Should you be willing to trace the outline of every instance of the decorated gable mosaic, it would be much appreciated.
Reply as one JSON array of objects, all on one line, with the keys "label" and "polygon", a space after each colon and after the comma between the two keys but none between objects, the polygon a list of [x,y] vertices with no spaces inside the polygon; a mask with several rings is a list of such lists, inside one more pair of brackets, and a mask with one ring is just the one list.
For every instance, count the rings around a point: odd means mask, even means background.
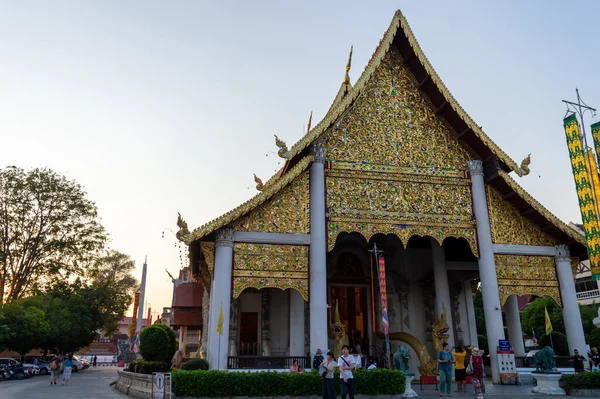
[{"label": "decorated gable mosaic", "polygon": [[405,244],[412,235],[431,236],[442,242],[445,237],[462,237],[468,241],[474,254],[478,255],[472,210],[469,180],[465,170],[470,157],[466,151],[450,133],[417,89],[411,75],[402,65],[402,60],[396,49],[392,47],[353,106],[327,134],[323,143],[328,161],[326,183],[327,195],[328,245],[331,250],[340,232],[360,232],[367,240],[376,233],[395,233]]},{"label": "decorated gable mosaic", "polygon": [[308,172],[304,172],[272,198],[249,213],[232,223],[232,227],[237,231],[249,231],[279,233],[308,233],[310,228],[310,223],[309,178]]},{"label": "decorated gable mosaic", "polygon": [[243,290],[250,287],[260,289],[266,288],[293,289],[297,290],[307,302],[308,300],[308,246],[234,243],[233,289],[233,296],[237,299]]}]

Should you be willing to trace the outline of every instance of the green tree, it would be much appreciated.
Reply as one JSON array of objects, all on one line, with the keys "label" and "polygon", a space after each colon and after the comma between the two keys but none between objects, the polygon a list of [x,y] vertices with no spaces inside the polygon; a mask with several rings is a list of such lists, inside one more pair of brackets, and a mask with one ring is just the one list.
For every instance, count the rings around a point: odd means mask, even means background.
[{"label": "green tree", "polygon": [[118,323],[124,316],[132,302],[134,293],[138,286],[136,279],[132,275],[135,269],[135,262],[127,255],[114,250],[110,250],[103,256],[96,259],[89,267],[84,276],[83,286],[80,291],[91,311],[96,328],[104,331],[105,335],[110,336],[118,329]]},{"label": "green tree", "polygon": [[45,315],[44,311],[36,306],[29,306],[24,300],[16,300],[3,305],[4,321],[4,326],[8,331],[6,343],[6,347],[17,352],[23,356],[32,349],[37,348],[47,335],[49,331],[49,324],[45,319]]},{"label": "green tree", "polygon": [[169,362],[168,355],[170,352],[170,340],[166,331],[162,328],[156,325],[152,325],[141,330],[140,339],[140,353],[145,361],[150,361]]},{"label": "green tree", "polygon": [[476,327],[478,335],[482,335],[487,336],[486,324],[484,311],[483,304],[482,293],[480,289],[478,289],[474,298],[474,307],[476,322]]},{"label": "green tree", "polygon": [[27,172],[20,168],[12,166],[0,170],[0,303],[10,300],[20,298],[38,288],[40,282],[59,275],[62,280],[81,271],[81,266],[103,247],[106,240],[106,234],[98,219],[96,204],[86,198],[86,193],[79,184],[49,169],[34,169]]},{"label": "green tree", "polygon": [[169,352],[167,353],[166,362],[170,362],[178,349],[177,335],[173,329],[166,325],[162,324],[155,324],[155,326],[156,326],[163,329],[167,334],[169,336],[170,348]]},{"label": "green tree", "polygon": [[591,335],[593,331],[598,328],[593,324],[593,319],[598,316],[597,310],[597,306],[593,305],[579,305],[579,306],[586,342],[590,342]]},{"label": "green tree", "polygon": [[541,343],[545,333],[545,309],[546,307],[552,324],[553,331],[565,334],[564,323],[562,315],[562,310],[552,298],[544,297],[536,299],[527,306],[521,314],[521,324],[523,333],[531,336],[534,330]]}]

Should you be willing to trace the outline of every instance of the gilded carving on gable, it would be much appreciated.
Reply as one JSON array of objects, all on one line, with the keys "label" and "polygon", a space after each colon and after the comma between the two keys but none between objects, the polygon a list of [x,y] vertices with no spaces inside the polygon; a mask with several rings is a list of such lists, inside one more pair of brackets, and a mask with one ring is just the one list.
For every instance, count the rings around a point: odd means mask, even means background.
[{"label": "gilded carving on gable", "polygon": [[518,210],[505,200],[497,189],[490,186],[486,186],[487,198],[489,213],[492,237],[493,242],[497,244],[531,245],[536,246],[554,246],[562,244],[559,241],[544,233],[535,223],[521,215]]},{"label": "gilded carving on gable", "polygon": [[403,65],[401,56],[396,49],[392,46],[354,104],[334,127],[327,133],[324,143],[325,151],[328,159],[362,162],[384,165],[405,166],[434,166],[462,170],[466,167],[469,155],[456,138],[450,135],[448,128],[441,120],[416,87],[411,74]]},{"label": "gilded carving on gable", "polygon": [[326,178],[328,233],[328,246],[330,250],[334,247],[338,235],[342,232],[360,232],[368,241],[374,234],[395,234],[406,244],[411,236],[416,235],[433,237],[441,243],[447,237],[465,238],[477,257],[477,246],[472,211],[469,181],[463,171],[444,170],[430,167],[414,167],[410,168],[347,162],[329,162]]},{"label": "gilded carving on gable", "polygon": [[304,172],[290,183],[289,185],[271,199],[241,218],[232,223],[232,227],[237,231],[251,231],[281,233],[308,233],[310,229],[309,214],[310,201],[309,200],[309,181],[308,172]]},{"label": "gilded carving on gable", "polygon": [[496,272],[497,274],[500,298],[501,303],[504,304],[507,298],[513,294],[518,295],[531,294],[539,296],[547,296],[551,297],[561,306],[561,301],[559,285],[555,265],[554,257],[510,255],[495,255]]},{"label": "gilded carving on gable", "polygon": [[243,290],[250,287],[260,289],[264,288],[295,289],[301,294],[304,299],[308,301],[308,246],[234,243],[233,285],[233,295],[236,299]]}]

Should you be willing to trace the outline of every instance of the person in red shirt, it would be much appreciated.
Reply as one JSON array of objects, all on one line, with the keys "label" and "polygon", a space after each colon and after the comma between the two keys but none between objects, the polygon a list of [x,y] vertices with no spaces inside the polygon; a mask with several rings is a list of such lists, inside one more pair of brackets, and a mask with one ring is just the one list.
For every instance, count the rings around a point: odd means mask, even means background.
[{"label": "person in red shirt", "polygon": [[472,382],[475,388],[477,395],[477,399],[483,399],[483,386],[484,382],[483,377],[483,363],[481,355],[478,348],[472,348],[472,355],[470,359],[470,363],[472,364],[472,368],[473,372],[471,376],[472,378]]}]

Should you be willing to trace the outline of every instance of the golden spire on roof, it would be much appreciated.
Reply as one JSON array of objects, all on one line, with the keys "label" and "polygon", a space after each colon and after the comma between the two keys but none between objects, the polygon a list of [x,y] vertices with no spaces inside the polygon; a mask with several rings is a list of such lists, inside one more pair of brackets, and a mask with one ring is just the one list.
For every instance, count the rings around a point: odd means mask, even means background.
[{"label": "golden spire on roof", "polygon": [[346,67],[346,71],[343,83],[347,85],[351,83],[350,82],[349,72],[351,68],[351,63],[353,51],[353,46],[351,46],[351,48],[348,60]]},{"label": "golden spire on roof", "polygon": [[310,132],[312,121],[312,110],[309,117],[309,119],[307,129],[307,133]]},{"label": "golden spire on roof", "polygon": [[264,185],[261,179],[254,174],[254,180],[257,184],[256,185],[256,189],[259,191],[263,191],[264,187]]}]

